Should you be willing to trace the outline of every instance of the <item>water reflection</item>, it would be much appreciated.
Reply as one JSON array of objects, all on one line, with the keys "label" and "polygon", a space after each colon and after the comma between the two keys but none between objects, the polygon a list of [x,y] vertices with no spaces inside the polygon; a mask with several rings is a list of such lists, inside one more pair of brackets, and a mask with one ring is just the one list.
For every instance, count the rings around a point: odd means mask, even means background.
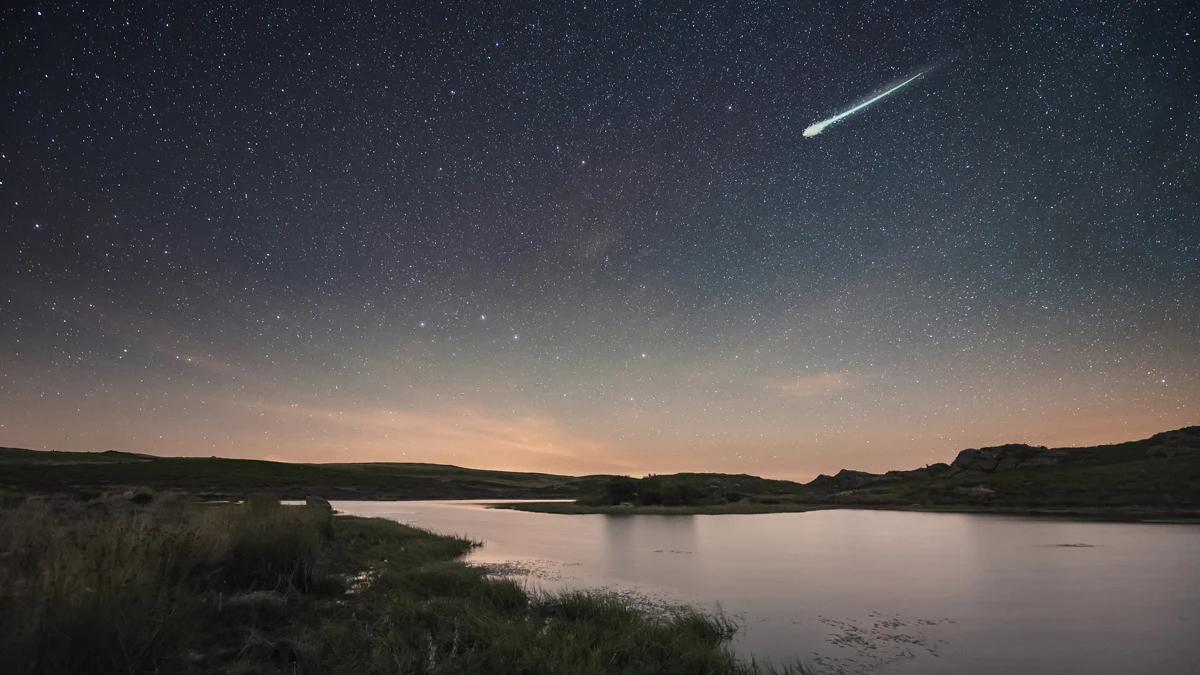
[{"label": "water reflection", "polygon": [[648,578],[656,578],[660,572],[669,572],[676,584],[688,585],[695,578],[693,565],[672,565],[671,557],[693,555],[696,547],[696,518],[692,516],[654,516],[610,515],[601,517],[605,536],[603,549],[609,564],[609,571],[614,579],[636,584]]},{"label": "water reflection", "polygon": [[604,518],[603,522],[605,537],[608,544],[604,547],[611,571],[616,577],[636,578],[636,566],[632,564],[637,558],[630,554],[634,546],[634,528],[637,519],[632,516],[613,516]]},{"label": "water reflection", "polygon": [[351,513],[389,517],[443,532],[464,534],[487,543],[470,558],[481,561],[526,561],[535,573],[529,582],[546,588],[583,587],[633,588],[672,602],[716,604],[737,615],[745,627],[735,646],[741,653],[783,662],[801,658],[847,672],[874,672],[906,675],[948,673],[1200,673],[1200,526],[1070,522],[969,515],[841,510],[790,514],[702,516],[563,516],[483,509],[479,504],[438,502],[340,503],[334,507]]}]

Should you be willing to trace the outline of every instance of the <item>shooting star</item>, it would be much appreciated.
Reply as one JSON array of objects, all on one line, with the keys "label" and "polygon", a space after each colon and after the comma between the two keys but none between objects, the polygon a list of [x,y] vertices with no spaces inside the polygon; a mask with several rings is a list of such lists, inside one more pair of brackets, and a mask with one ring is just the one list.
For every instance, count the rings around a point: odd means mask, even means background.
[{"label": "shooting star", "polygon": [[922,76],[926,71],[920,73],[871,99],[835,116],[810,126],[803,131],[803,137],[811,137],[820,133],[827,127],[862,109],[867,107],[898,90]]}]

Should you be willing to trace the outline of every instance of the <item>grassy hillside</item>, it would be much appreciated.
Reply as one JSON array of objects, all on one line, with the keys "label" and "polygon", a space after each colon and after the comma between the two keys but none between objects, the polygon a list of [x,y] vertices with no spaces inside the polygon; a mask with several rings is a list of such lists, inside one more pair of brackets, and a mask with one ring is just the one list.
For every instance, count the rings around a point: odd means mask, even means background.
[{"label": "grassy hillside", "polygon": [[598,490],[573,503],[515,506],[523,510],[557,513],[626,513],[687,514],[758,513],[840,507],[858,507],[1058,514],[1123,518],[1200,518],[1200,427],[1191,427],[1132,442],[1086,448],[1050,448],[1016,445],[962,451],[952,464],[939,464],[919,469],[878,474],[844,470],[833,476],[821,476],[807,484],[719,474],[679,474],[638,479],[606,478]]},{"label": "grassy hillside", "polygon": [[159,490],[171,490],[210,497],[240,497],[253,492],[267,491],[285,498],[301,498],[311,493],[333,499],[510,498],[574,498],[594,490],[595,479],[543,474],[477,470],[445,465],[408,463],[336,464],[299,464],[219,458],[171,458],[113,452],[98,453],[44,452],[0,447],[0,489],[38,493],[106,492],[143,487]]},{"label": "grassy hillside", "polygon": [[637,479],[599,475],[582,477],[469,469],[455,466],[417,463],[297,464],[215,458],[165,458],[117,452],[92,453],[48,452],[0,448],[0,492],[73,493],[84,495],[143,487],[211,497],[240,497],[263,490],[289,499],[314,494],[333,499],[564,498],[580,500],[575,508],[552,507],[559,512],[608,512],[632,507],[660,512],[754,512],[852,506],[1010,511],[1023,509],[1109,512],[1148,516],[1200,514],[1200,427],[1189,427],[1137,441],[1089,448],[1046,448],[1021,445],[965,450],[951,463],[879,474],[845,470],[804,484],[745,475],[686,473]]},{"label": "grassy hillside", "polygon": [[892,481],[884,480],[855,489],[826,495],[829,500],[843,504],[948,505],[971,505],[993,507],[1133,509],[1152,511],[1200,510],[1200,427],[1192,427],[1138,441],[1088,448],[1063,448],[1061,459],[1053,465],[991,473],[967,473],[939,478],[911,476]]}]

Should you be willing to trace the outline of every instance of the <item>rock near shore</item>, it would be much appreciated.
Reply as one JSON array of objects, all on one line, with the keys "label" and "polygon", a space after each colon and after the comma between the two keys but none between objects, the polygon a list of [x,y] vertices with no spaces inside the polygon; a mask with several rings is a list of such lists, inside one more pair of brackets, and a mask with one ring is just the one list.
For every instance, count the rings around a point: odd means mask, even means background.
[{"label": "rock near shore", "polygon": [[322,497],[316,496],[307,496],[304,503],[309,507],[327,509],[332,510],[332,506],[328,500]]}]

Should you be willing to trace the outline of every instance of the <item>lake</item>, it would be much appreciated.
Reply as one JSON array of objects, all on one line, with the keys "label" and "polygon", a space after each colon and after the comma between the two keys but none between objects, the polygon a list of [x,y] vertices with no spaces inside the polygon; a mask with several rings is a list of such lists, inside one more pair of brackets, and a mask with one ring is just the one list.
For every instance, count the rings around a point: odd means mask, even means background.
[{"label": "lake", "polygon": [[849,510],[747,515],[556,515],[489,509],[477,502],[334,502],[335,509],[350,514],[381,517],[485,542],[467,560],[519,573],[529,584],[545,589],[608,588],[656,605],[693,604],[730,613],[744,627],[733,644],[740,655],[781,663],[801,660],[827,672],[903,675],[1049,673],[1130,674],[1200,674],[1200,525],[1103,523],[959,514]]}]

